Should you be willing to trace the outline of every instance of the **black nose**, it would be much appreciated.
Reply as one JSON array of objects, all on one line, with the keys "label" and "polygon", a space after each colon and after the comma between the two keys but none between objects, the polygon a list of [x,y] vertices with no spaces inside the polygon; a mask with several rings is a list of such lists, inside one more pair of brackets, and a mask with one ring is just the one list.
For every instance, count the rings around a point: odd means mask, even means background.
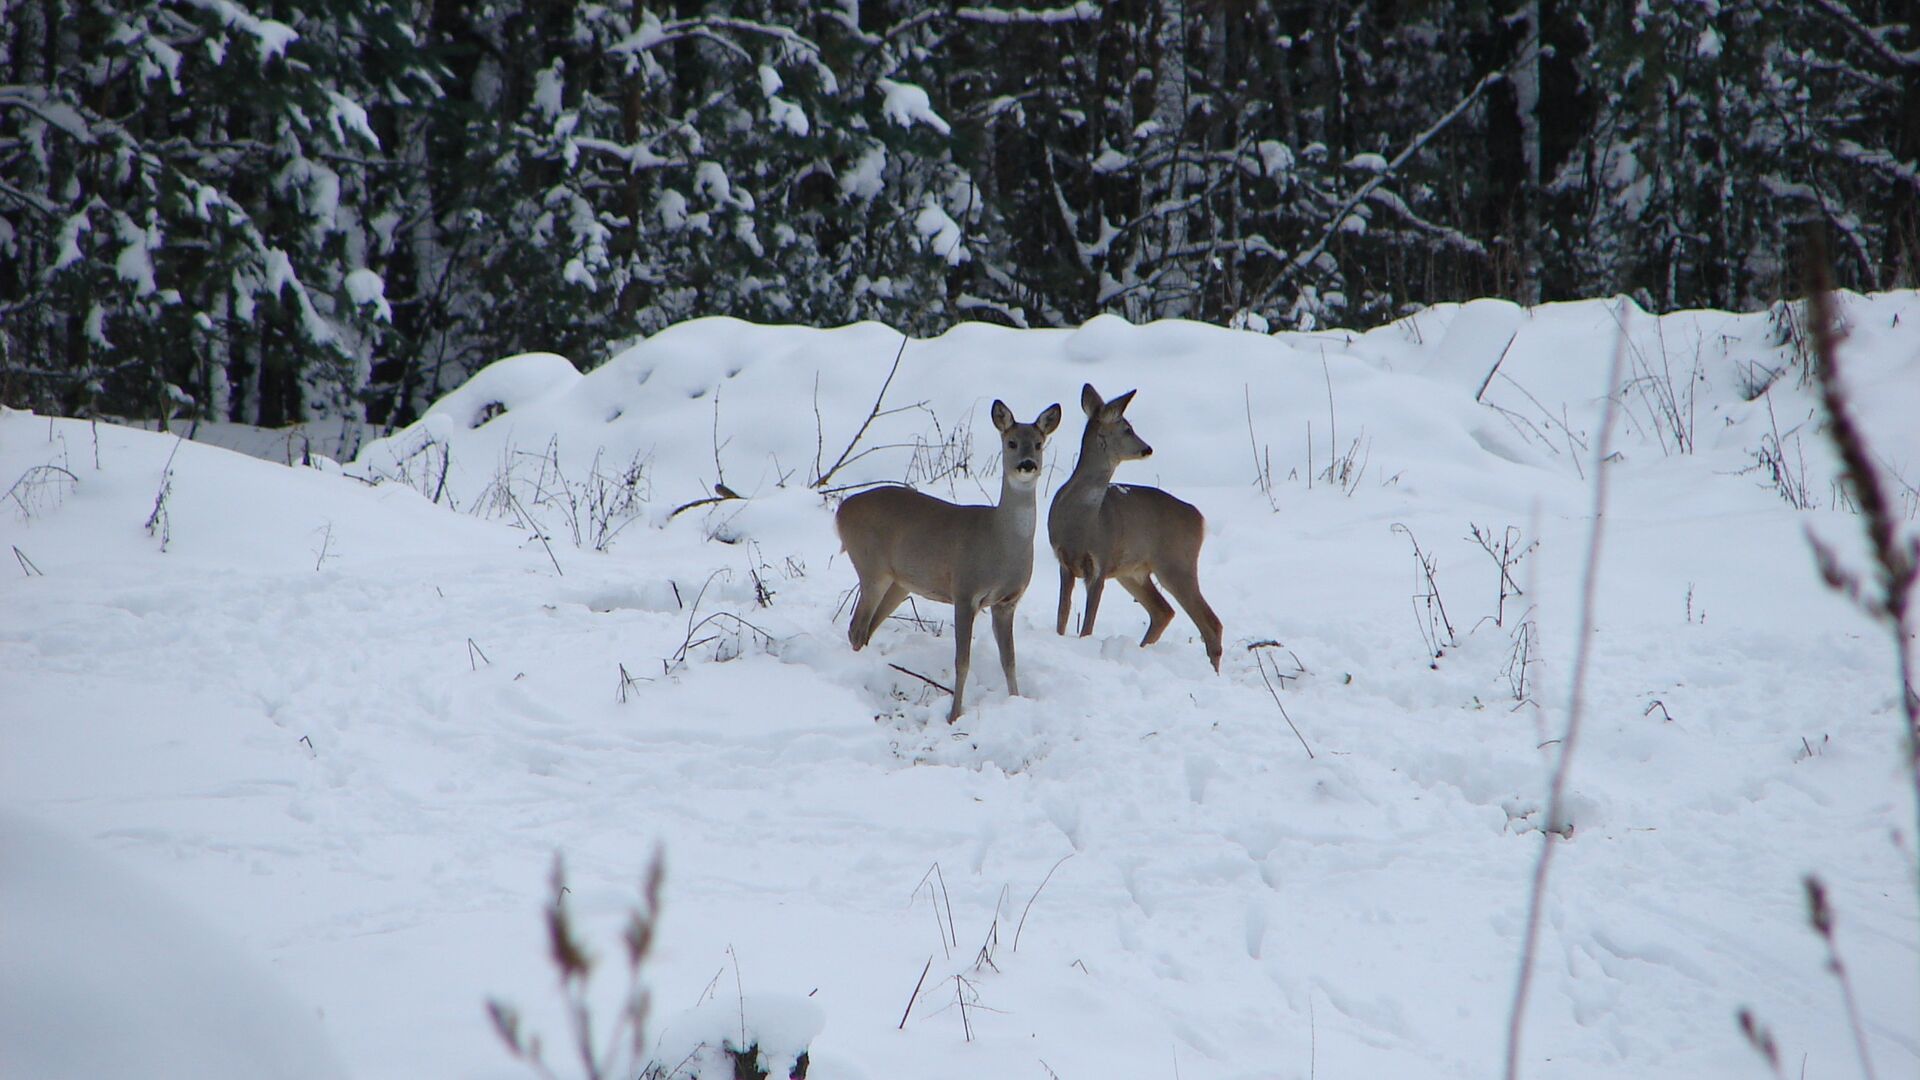
[{"label": "black nose", "polygon": [[1143,444],[1141,455],[1143,457],[1150,457],[1153,452],[1153,448],[1149,445]]},{"label": "black nose", "polygon": [[1037,461],[1031,458],[1024,458],[1018,463],[1017,468],[1021,471],[1037,471],[1039,467]]}]

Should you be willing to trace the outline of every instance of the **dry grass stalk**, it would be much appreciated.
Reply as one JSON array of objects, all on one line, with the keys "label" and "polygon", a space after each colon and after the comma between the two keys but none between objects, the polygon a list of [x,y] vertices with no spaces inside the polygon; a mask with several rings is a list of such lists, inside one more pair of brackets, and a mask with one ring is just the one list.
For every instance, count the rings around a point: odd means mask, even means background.
[{"label": "dry grass stalk", "polygon": [[1586,678],[1590,657],[1599,564],[1603,539],[1609,475],[1606,463],[1611,453],[1611,439],[1618,402],[1618,386],[1627,346],[1627,335],[1623,321],[1607,378],[1608,395],[1596,451],[1592,523],[1583,574],[1573,673],[1566,725],[1550,782],[1546,814],[1541,833],[1541,845],[1532,880],[1517,984],[1510,1015],[1504,1074],[1506,1080],[1518,1080],[1521,1038],[1537,949],[1543,905],[1552,857],[1558,842],[1573,833],[1570,827],[1561,832],[1565,817],[1565,793],[1585,707]]}]

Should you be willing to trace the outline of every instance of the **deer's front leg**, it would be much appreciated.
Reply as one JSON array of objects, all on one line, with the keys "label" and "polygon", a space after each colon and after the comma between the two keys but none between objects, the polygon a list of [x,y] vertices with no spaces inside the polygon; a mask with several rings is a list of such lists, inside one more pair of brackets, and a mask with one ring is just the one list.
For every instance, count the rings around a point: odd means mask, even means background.
[{"label": "deer's front leg", "polygon": [[970,654],[973,624],[977,609],[972,598],[962,598],[954,605],[955,667],[952,705],[948,719],[949,724],[955,723],[963,710],[963,697],[970,661]]},{"label": "deer's front leg", "polygon": [[1016,673],[1013,619],[1015,608],[1014,601],[994,605],[991,610],[993,628],[1009,693],[1013,696],[1019,696]]},{"label": "deer's front leg", "polygon": [[1104,568],[1089,561],[1089,571],[1086,582],[1086,597],[1080,636],[1084,637],[1092,635],[1105,581]]},{"label": "deer's front leg", "polygon": [[1060,583],[1057,625],[1057,634],[1062,636],[1066,633],[1070,617],[1071,601],[1075,577],[1067,563],[1063,561],[1060,564]]}]

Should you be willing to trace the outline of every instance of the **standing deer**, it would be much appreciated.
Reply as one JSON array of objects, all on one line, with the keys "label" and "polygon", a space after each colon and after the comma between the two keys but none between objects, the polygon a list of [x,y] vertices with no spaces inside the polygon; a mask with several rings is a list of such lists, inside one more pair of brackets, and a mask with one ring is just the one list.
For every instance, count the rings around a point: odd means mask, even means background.
[{"label": "standing deer", "polygon": [[1083,387],[1082,406],[1088,418],[1075,471],[1053,497],[1049,515],[1049,540],[1061,567],[1057,633],[1067,633],[1074,579],[1085,578],[1087,596],[1080,637],[1092,634],[1105,580],[1113,577],[1148,611],[1149,625],[1141,646],[1155,643],[1173,617],[1173,609],[1154,584],[1155,576],[1199,628],[1211,664],[1218,672],[1222,654],[1222,624],[1201,593],[1196,566],[1204,537],[1204,517],[1197,508],[1155,487],[1109,484],[1120,462],[1150,457],[1153,448],[1138,436],[1123,415],[1135,390],[1105,402],[1090,384]]},{"label": "standing deer", "polygon": [[955,669],[950,725],[962,714],[975,614],[991,607],[993,628],[1009,693],[1017,695],[1013,630],[1013,613],[1031,578],[1037,514],[1037,488],[1045,442],[1061,421],[1061,406],[1055,403],[1030,424],[1018,423],[1004,402],[994,401],[990,417],[1002,437],[1002,490],[997,506],[956,505],[898,485],[872,489],[847,498],[836,513],[836,530],[858,574],[859,584],[848,635],[855,652],[868,644],[875,629],[912,593],[954,605]]}]

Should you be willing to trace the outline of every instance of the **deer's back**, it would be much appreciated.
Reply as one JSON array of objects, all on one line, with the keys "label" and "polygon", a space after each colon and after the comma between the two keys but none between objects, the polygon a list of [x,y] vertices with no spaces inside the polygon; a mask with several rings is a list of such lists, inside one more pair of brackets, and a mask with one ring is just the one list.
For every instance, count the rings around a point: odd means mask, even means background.
[{"label": "deer's back", "polygon": [[1109,485],[1096,513],[1077,523],[1080,527],[1062,527],[1050,538],[1061,561],[1071,567],[1081,567],[1089,556],[1094,556],[1113,574],[1152,569],[1163,563],[1180,562],[1190,566],[1197,558],[1204,535],[1204,516],[1196,507],[1154,486]]},{"label": "deer's back", "polygon": [[[1002,574],[1000,554],[991,550],[993,506],[957,505],[904,487],[889,486],[867,490],[846,499],[836,513],[836,527],[844,547],[863,577],[882,571],[915,593],[951,603],[957,592],[967,591],[982,578]],[[1024,561],[1030,574],[1031,546]]]}]

